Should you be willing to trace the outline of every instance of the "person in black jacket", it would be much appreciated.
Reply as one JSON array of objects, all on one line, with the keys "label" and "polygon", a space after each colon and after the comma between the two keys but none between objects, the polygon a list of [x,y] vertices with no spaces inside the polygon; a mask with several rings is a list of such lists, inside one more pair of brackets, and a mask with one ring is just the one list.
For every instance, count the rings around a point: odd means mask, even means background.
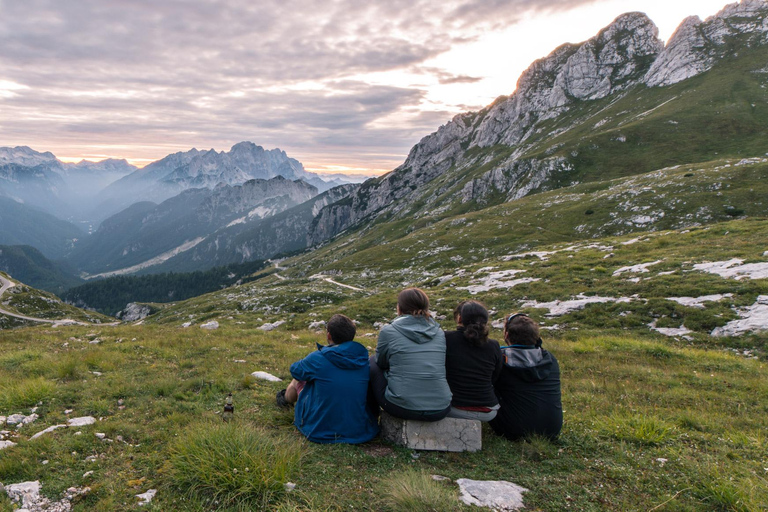
[{"label": "person in black jacket", "polygon": [[458,330],[446,332],[446,377],[452,393],[451,409],[449,417],[489,421],[495,417],[499,408],[498,401],[494,391],[493,384],[502,371],[502,356],[498,342],[488,338],[488,311],[481,303],[474,301],[462,301],[453,313],[458,326]]},{"label": "person in black jacket", "polygon": [[495,432],[508,438],[514,440],[533,434],[541,435],[554,440],[561,431],[563,419],[561,399],[561,388],[559,364],[553,355],[541,347],[542,343],[537,323],[525,314],[515,314],[505,320],[504,337],[507,347],[503,347],[504,367],[499,378],[494,385],[501,406],[497,416],[489,423]]}]

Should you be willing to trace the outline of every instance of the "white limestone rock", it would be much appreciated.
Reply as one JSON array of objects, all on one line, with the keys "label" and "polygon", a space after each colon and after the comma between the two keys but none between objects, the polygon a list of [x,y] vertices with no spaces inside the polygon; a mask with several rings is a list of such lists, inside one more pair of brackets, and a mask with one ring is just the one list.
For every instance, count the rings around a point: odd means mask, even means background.
[{"label": "white limestone rock", "polygon": [[255,378],[272,382],[281,382],[281,379],[267,372],[261,371],[254,371],[251,375]]},{"label": "white limestone rock", "polygon": [[751,332],[763,332],[768,331],[768,295],[760,295],[752,306],[737,310],[740,319],[729,322],[725,326],[715,328],[710,334],[715,337],[736,336]]},{"label": "white limestone rock", "polygon": [[6,449],[16,445],[18,443],[15,443],[11,441],[4,440],[0,440],[0,450]]},{"label": "white limestone rock", "polygon": [[157,492],[157,489],[151,489],[143,493],[135,495],[140,500],[139,505],[145,505],[151,503]]},{"label": "white limestone rock", "polygon": [[68,426],[73,427],[85,426],[90,425],[96,423],[97,419],[89,415],[84,417],[72,418],[68,420]]},{"label": "white limestone rock", "polygon": [[214,330],[219,328],[219,324],[217,321],[213,320],[211,321],[210,321],[200,325],[200,328],[203,329],[210,330]]},{"label": "white limestone rock", "polygon": [[286,322],[282,320],[271,323],[266,323],[259,327],[259,329],[266,332],[271,331],[283,324]]},{"label": "white limestone rock", "polygon": [[121,320],[127,322],[132,322],[142,320],[152,313],[151,307],[134,303],[129,303],[123,310],[117,313],[116,317]]},{"label": "white limestone rock", "polygon": [[492,509],[496,511],[513,511],[524,508],[523,493],[528,492],[528,489],[507,481],[479,481],[468,479],[459,479],[456,481],[459,486],[461,494],[461,501],[469,505],[473,505]]},{"label": "white limestone rock", "polygon": [[67,425],[59,424],[61,425],[54,425],[47,428],[35,434],[28,439],[33,440],[53,431],[62,428],[67,428]]},{"label": "white limestone rock", "polygon": [[6,418],[6,421],[8,425],[16,425],[22,423],[22,422],[26,417],[25,415],[21,414],[12,414]]},{"label": "white limestone rock", "polygon": [[20,483],[6,485],[5,490],[9,498],[15,503],[20,504],[24,508],[32,508],[40,498],[41,483],[38,481],[29,481]]}]

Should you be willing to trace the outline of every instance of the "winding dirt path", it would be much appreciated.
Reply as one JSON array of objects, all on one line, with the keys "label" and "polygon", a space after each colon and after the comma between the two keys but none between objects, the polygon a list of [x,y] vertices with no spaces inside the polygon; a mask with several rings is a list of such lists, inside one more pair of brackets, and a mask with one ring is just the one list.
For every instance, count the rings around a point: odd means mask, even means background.
[{"label": "winding dirt path", "polygon": [[[7,316],[24,320],[29,321],[52,324],[53,326],[72,325],[77,325],[90,326],[95,325],[102,326],[109,325],[111,326],[120,324],[119,322],[98,324],[83,322],[70,319],[61,319],[55,320],[39,318],[22,315],[5,310],[0,305],[0,313]],[[4,293],[9,289],[17,285],[13,282],[0,275],[0,301]]]}]

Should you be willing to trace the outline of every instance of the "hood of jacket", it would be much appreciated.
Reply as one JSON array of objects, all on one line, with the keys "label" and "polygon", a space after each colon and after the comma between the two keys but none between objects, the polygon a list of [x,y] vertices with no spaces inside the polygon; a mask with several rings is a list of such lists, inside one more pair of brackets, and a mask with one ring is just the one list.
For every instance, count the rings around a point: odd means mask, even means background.
[{"label": "hood of jacket", "polygon": [[406,315],[400,315],[392,321],[390,325],[402,335],[413,342],[421,344],[426,343],[434,339],[441,330],[440,326],[432,319],[428,319],[420,316]]},{"label": "hood of jacket", "polygon": [[549,352],[539,347],[524,347],[515,346],[502,348],[505,370],[510,371],[526,382],[536,382],[546,379],[550,374],[554,365],[554,358]]},{"label": "hood of jacket", "polygon": [[317,344],[318,349],[323,356],[335,366],[342,369],[356,369],[369,365],[368,361],[369,355],[367,349],[359,343],[354,341],[350,341],[335,345],[324,346]]}]

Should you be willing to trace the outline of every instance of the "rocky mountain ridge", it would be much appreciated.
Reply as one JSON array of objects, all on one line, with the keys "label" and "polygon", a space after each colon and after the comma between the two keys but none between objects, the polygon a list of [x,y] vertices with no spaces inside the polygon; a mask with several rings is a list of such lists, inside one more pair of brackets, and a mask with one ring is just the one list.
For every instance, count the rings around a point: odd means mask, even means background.
[{"label": "rocky mountain ridge", "polygon": [[[728,6],[705,21],[690,17],[680,26],[666,46],[659,40],[657,27],[642,13],[626,13],[585,43],[562,45],[545,58],[537,60],[522,74],[513,95],[499,98],[486,109],[459,115],[414,146],[403,164],[387,175],[368,182],[342,204],[330,205],[320,212],[309,235],[310,245],[320,243],[349,228],[384,216],[417,217],[447,209],[447,203],[485,201],[490,195],[499,194],[506,200],[514,200],[553,181],[558,185],[573,183],[568,177],[576,169],[575,160],[579,152],[564,153],[550,141],[577,126],[590,116],[627,96],[676,84],[709,71],[719,62],[738,57],[738,48],[754,48],[766,45],[768,3],[763,0],[744,0]],[[598,128],[608,119],[596,115]],[[522,158],[538,151],[537,157]]]},{"label": "rocky mountain ridge", "polygon": [[211,234],[232,224],[244,223],[249,219],[260,219],[274,215],[304,202],[317,195],[317,188],[300,180],[291,181],[279,175],[269,180],[253,179],[236,186],[220,184],[212,190],[205,188],[189,189],[159,204],[148,202],[140,202],[104,221],[96,232],[78,243],[68,260],[75,266],[89,273],[110,272],[139,265],[154,266],[162,263],[174,255],[189,249]]},{"label": "rocky mountain ridge", "polygon": [[194,148],[188,151],[175,153],[153,163],[113,183],[99,195],[99,205],[94,209],[104,215],[106,211],[110,215],[136,202],[143,201],[161,202],[191,188],[213,188],[222,183],[230,186],[241,185],[251,179],[268,180],[277,176],[281,176],[289,180],[301,180],[314,186],[321,192],[333,186],[313,173],[307,172],[299,161],[290,157],[280,148],[268,150],[251,142],[244,141],[233,145],[229,152],[213,150],[201,151]]}]

